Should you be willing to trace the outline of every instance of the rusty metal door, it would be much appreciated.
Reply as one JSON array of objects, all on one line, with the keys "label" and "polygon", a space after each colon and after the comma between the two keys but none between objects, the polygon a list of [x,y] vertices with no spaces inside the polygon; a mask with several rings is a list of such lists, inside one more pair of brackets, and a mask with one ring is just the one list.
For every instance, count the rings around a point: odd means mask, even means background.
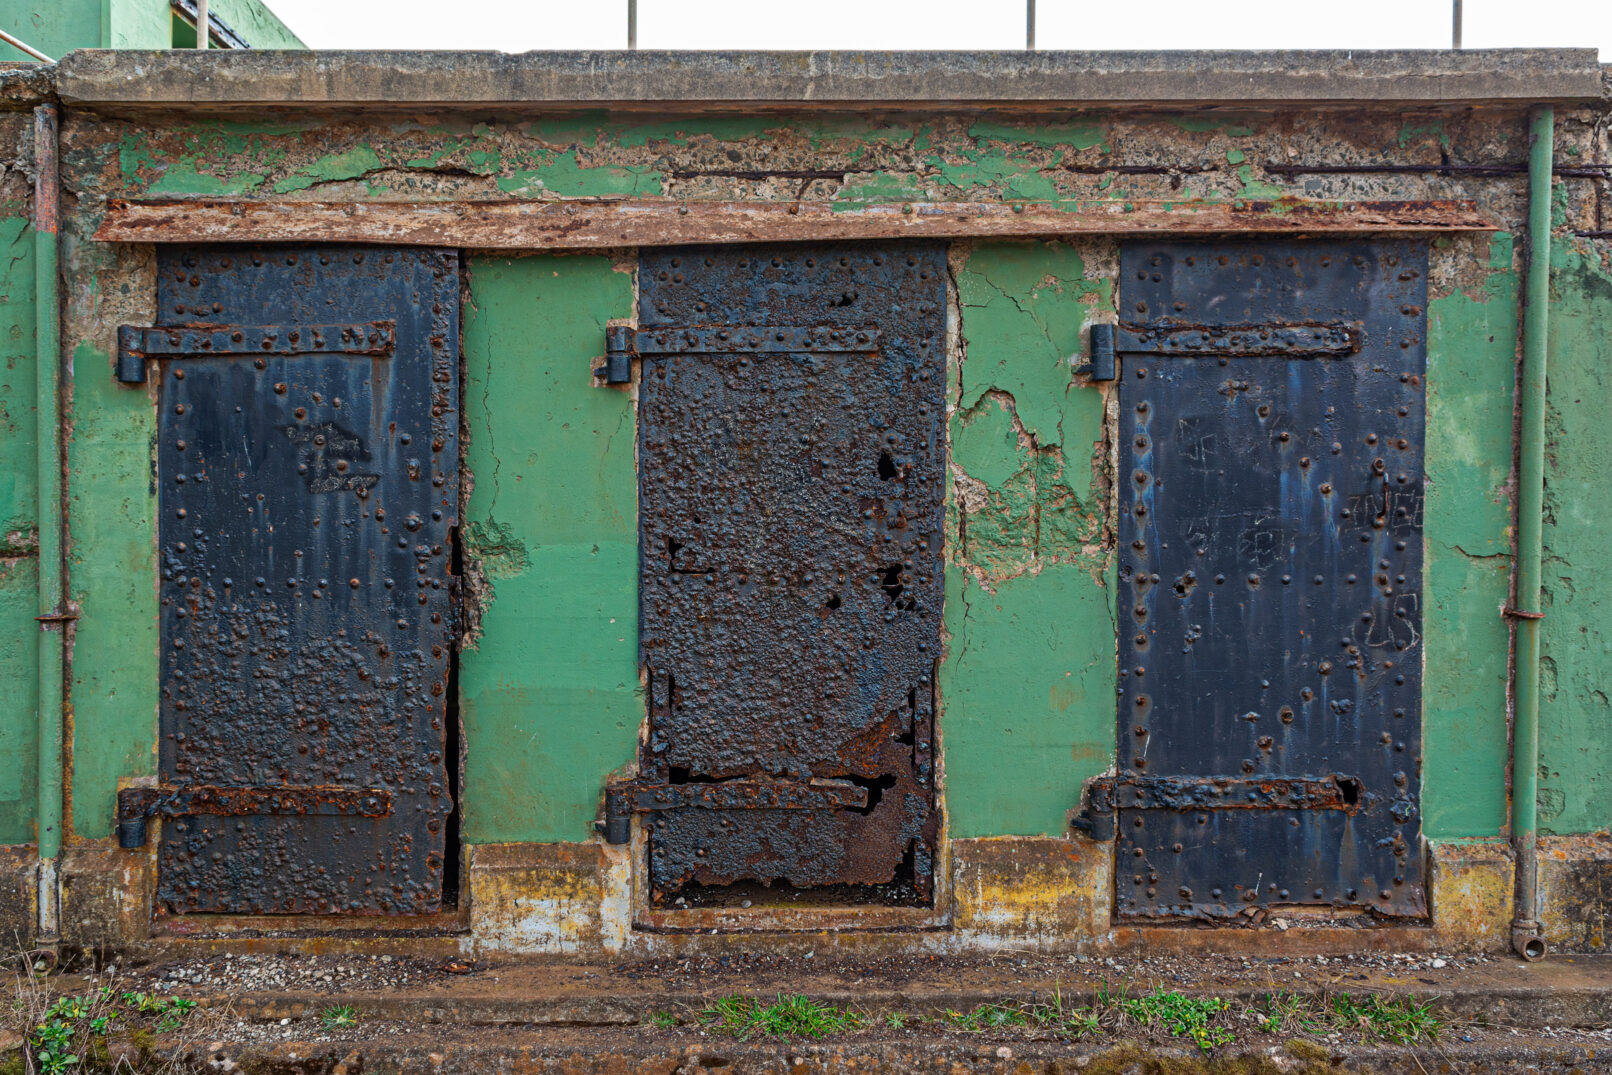
[{"label": "rusty metal door", "polygon": [[1134,245],[1122,251],[1120,354],[1120,647],[1118,780],[1093,790],[1117,808],[1117,908],[1120,915],[1208,917],[1258,913],[1273,904],[1321,904],[1398,916],[1425,914],[1419,825],[1422,541],[1426,251],[1422,242],[1315,242]]},{"label": "rusty metal door", "polygon": [[640,265],[640,329],[623,342],[642,360],[640,396],[641,648],[649,686],[650,726],[637,784],[612,790],[612,812],[646,814],[653,898],[717,899],[732,884],[827,888],[861,899],[915,902],[929,898],[938,821],[933,790],[934,675],[940,644],[946,281],[944,248],[928,244],[674,248],[645,254]]},{"label": "rusty metal door", "polygon": [[451,799],[445,754],[446,696],[456,609],[450,554],[458,504],[458,274],[453,252],[340,247],[211,248],[160,252],[159,328],[124,330],[124,359],[162,359],[158,450],[161,631],[160,788],[150,812],[163,817],[157,899],[175,912],[418,914],[440,909]]}]

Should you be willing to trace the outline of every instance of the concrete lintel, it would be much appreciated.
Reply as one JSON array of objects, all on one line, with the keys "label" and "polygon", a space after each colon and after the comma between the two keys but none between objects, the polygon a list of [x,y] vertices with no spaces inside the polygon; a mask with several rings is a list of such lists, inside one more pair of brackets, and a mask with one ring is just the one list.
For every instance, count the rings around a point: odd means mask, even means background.
[{"label": "concrete lintel", "polygon": [[1132,106],[1281,106],[1352,103],[1409,105],[1596,101],[1604,92],[1595,49],[1496,49],[1492,50],[1012,52],[782,52],[561,51],[517,54],[439,51],[75,51],[58,62],[57,87],[63,103],[86,106],[259,108],[541,106],[548,108],[732,108],[746,110],[877,107],[1064,108]]}]

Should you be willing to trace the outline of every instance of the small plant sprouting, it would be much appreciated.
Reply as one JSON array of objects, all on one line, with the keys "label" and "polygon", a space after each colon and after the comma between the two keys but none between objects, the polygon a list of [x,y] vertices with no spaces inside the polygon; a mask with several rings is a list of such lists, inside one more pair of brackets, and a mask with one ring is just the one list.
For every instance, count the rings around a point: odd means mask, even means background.
[{"label": "small plant sprouting", "polygon": [[676,1027],[679,1023],[678,1017],[673,1012],[661,1010],[651,1013],[647,1021],[647,1025],[659,1029],[668,1029]]},{"label": "small plant sprouting", "polygon": [[357,1009],[349,1005],[326,1007],[322,1012],[320,1017],[321,1023],[325,1029],[330,1030],[351,1028],[358,1025],[360,1017]]}]

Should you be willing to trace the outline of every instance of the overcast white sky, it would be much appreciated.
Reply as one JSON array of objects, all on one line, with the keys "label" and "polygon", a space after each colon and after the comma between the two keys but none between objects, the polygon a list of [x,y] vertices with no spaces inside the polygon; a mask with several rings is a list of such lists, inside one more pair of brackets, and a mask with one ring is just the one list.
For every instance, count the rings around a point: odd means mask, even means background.
[{"label": "overcast white sky", "polygon": [[[1451,0],[1241,0],[1234,4],[1205,0],[1038,0],[1037,44],[1044,49],[1249,48],[1441,48],[1450,45]],[[778,0],[638,0],[640,48],[905,49],[1014,49],[1024,45],[1024,0],[816,0],[789,4]],[[313,48],[493,49],[507,51],[617,48],[625,45],[626,0],[352,0],[266,0],[292,29]],[[1465,0],[1466,47],[1599,47],[1603,62],[1612,62],[1612,0]]]}]

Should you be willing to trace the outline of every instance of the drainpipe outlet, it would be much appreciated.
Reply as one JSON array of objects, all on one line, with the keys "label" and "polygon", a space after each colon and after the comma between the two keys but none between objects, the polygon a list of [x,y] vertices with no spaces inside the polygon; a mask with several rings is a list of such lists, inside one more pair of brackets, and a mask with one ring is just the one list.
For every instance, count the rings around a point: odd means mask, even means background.
[{"label": "drainpipe outlet", "polygon": [[1539,960],[1546,954],[1547,946],[1540,932],[1539,923],[1518,921],[1513,926],[1511,937],[1513,950],[1523,959],[1530,962]]}]

